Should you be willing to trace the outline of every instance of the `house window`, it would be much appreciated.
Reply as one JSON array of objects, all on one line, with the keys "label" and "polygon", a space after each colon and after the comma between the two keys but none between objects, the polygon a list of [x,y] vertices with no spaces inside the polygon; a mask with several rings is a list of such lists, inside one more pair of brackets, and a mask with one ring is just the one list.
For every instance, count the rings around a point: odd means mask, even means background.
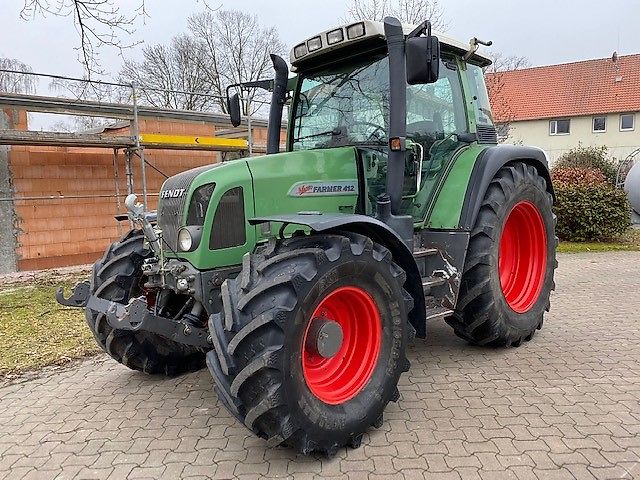
[{"label": "house window", "polygon": [[604,116],[596,116],[598,117],[593,117],[593,124],[592,126],[593,132],[606,132],[606,117]]},{"label": "house window", "polygon": [[570,132],[570,119],[560,119],[556,120],[551,120],[549,124],[549,131],[550,135],[568,135]]},{"label": "house window", "polygon": [[634,130],[635,126],[635,114],[621,114],[620,117],[620,131],[630,131]]}]

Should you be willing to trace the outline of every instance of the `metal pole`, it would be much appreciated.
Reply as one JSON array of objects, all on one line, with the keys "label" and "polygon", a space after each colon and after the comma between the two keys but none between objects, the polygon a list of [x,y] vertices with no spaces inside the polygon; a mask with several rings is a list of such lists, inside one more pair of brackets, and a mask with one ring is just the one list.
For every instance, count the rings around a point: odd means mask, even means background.
[{"label": "metal pole", "polygon": [[252,127],[251,120],[252,119],[250,106],[251,108],[249,96],[248,95],[246,100],[247,110],[247,116],[248,138],[248,144],[249,156],[251,157],[253,153],[252,131]]},{"label": "metal pole", "polygon": [[[9,201],[9,202],[26,201],[37,201],[75,199],[85,199],[108,198],[114,198],[118,197],[114,194],[95,194],[91,195],[55,195],[35,196],[13,197],[0,197],[0,202]],[[148,194],[151,196],[159,196],[159,194]]]},{"label": "metal pole", "polygon": [[[119,182],[119,172],[117,156],[117,149],[113,148],[113,159],[114,175],[114,179],[116,199],[116,203],[117,213],[120,213],[121,209],[120,193]],[[118,221],[118,232],[121,236],[122,233],[121,230],[121,226]]]},{"label": "metal pole", "polygon": [[141,160],[141,170],[143,194],[143,202],[145,209],[148,209],[147,196],[146,171],[146,166],[144,156],[144,149],[140,145],[138,114],[138,108],[136,90],[135,84],[131,83],[133,107],[133,131],[135,144],[135,148]]},{"label": "metal pole", "polygon": [[125,152],[125,167],[127,182],[127,195],[133,193],[133,176],[131,166],[131,149],[127,148]]}]

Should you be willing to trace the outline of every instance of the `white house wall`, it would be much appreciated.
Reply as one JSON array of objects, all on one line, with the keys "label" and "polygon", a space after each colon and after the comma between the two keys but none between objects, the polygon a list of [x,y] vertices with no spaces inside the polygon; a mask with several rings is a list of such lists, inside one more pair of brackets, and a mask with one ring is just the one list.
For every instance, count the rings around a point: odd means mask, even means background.
[{"label": "white house wall", "polygon": [[640,112],[635,112],[635,129],[631,131],[619,131],[619,114],[607,114],[606,132],[592,132],[592,116],[571,117],[570,134],[566,135],[549,135],[549,123],[550,119],[512,122],[510,125],[509,136],[505,143],[521,144],[537,146],[546,151],[552,163],[565,152],[581,144],[585,146],[596,146],[607,145],[610,155],[618,159],[622,160],[633,151],[640,147]]}]

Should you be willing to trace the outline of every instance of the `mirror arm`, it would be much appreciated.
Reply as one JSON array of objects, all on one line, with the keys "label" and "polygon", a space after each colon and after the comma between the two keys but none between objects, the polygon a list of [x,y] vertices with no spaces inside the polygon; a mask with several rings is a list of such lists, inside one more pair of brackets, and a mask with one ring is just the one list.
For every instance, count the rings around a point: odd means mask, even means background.
[{"label": "mirror arm", "polygon": [[263,89],[267,91],[272,91],[273,89],[274,82],[273,78],[268,80],[262,80],[243,82],[233,84],[226,86],[226,94],[229,98],[229,93],[232,88],[251,88],[251,87]]},{"label": "mirror arm", "polygon": [[411,38],[419,36],[423,34],[424,33],[426,33],[426,37],[431,35],[431,22],[428,20],[424,20],[426,21],[421,22],[416,28],[407,35],[407,38]]}]

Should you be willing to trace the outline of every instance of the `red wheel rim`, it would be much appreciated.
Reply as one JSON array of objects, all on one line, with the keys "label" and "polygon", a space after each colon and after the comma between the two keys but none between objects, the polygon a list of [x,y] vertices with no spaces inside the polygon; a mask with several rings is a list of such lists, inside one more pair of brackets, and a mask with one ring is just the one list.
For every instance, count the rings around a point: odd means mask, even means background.
[{"label": "red wheel rim", "polygon": [[[303,340],[302,364],[304,377],[308,387],[314,395],[325,403],[334,405],[343,403],[353,398],[363,389],[370,378],[376,366],[380,350],[382,333],[380,313],[374,300],[365,290],[351,285],[335,289],[319,303],[308,322]],[[310,330],[311,320],[323,317],[338,323],[342,329],[343,341],[336,355],[330,358],[326,358],[314,352],[307,347],[307,336]]]},{"label": "red wheel rim", "polygon": [[544,223],[540,213],[535,205],[527,201],[522,201],[515,205],[509,214],[505,223],[499,245],[499,273],[501,286],[504,297],[511,309],[518,313],[525,313],[536,303],[544,283],[547,260],[547,241]]}]

